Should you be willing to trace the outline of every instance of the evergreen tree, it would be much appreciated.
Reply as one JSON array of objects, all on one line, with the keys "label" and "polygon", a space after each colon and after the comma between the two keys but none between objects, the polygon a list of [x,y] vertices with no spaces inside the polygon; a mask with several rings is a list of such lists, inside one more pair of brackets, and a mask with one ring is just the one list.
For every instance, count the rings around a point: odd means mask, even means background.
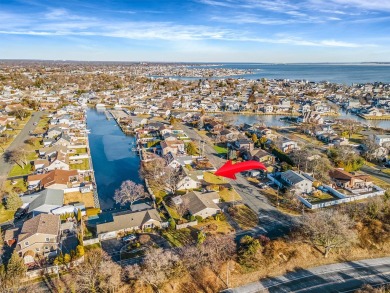
[{"label": "evergreen tree", "polygon": [[21,207],[23,203],[21,199],[17,193],[12,192],[7,196],[6,206],[8,210],[16,210],[20,207]]},{"label": "evergreen tree", "polygon": [[22,278],[24,277],[27,270],[27,268],[24,263],[23,259],[20,257],[16,251],[15,250],[12,254],[10,259],[6,267],[6,275],[11,288],[17,289],[20,283]]},{"label": "evergreen tree", "polygon": [[80,222],[81,222],[82,218],[82,214],[80,209],[78,209],[77,212],[77,221]]},{"label": "evergreen tree", "polygon": [[255,144],[258,142],[258,138],[256,134],[254,132],[251,138],[252,140]]},{"label": "evergreen tree", "polygon": [[197,148],[194,142],[193,143],[192,141],[188,143],[186,147],[186,152],[190,155],[196,155],[197,153]]}]

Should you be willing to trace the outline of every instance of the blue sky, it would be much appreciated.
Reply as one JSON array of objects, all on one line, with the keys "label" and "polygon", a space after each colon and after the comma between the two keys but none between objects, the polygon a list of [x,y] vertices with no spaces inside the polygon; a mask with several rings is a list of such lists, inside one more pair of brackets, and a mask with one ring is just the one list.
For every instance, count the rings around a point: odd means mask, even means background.
[{"label": "blue sky", "polygon": [[178,61],[217,62],[335,62],[390,61],[390,0],[186,0],[135,0],[119,1],[97,0],[93,1],[57,0],[46,1],[38,0],[0,0],[0,58],[95,60],[120,61]]}]

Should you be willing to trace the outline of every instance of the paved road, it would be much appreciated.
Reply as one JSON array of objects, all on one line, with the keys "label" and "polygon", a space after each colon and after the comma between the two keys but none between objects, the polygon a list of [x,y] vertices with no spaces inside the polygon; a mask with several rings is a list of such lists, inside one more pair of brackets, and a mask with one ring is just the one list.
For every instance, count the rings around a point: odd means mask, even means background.
[{"label": "paved road", "polygon": [[384,173],[379,169],[374,168],[366,165],[365,165],[361,168],[361,172],[362,171],[370,175],[378,178],[383,181],[390,184],[390,177],[388,174]]},{"label": "paved road", "polygon": [[390,283],[390,257],[385,258],[373,259],[328,265],[313,268],[305,270],[301,270],[277,277],[266,279],[239,287],[222,291],[228,293],[246,293],[269,292],[277,293],[278,292],[311,292],[315,293],[336,292],[352,292],[365,284],[370,284],[374,286]]},{"label": "paved road", "polygon": [[[11,151],[16,149],[21,148],[24,142],[29,136],[29,132],[34,130],[36,127],[33,123],[38,123],[40,119],[43,115],[46,112],[39,111],[41,112],[34,112],[33,115],[11,144],[6,150],[7,150]],[[11,169],[12,169],[13,163],[9,163],[4,160],[4,156],[2,155],[0,159],[0,186],[2,185]]]},{"label": "paved road", "polygon": [[[259,217],[259,226],[254,229],[252,234],[265,234],[269,237],[273,238],[282,236],[288,232],[290,228],[296,220],[296,218],[282,213],[269,203],[268,199],[255,187],[248,182],[241,174],[236,174],[237,180],[229,180],[234,189],[241,195],[243,203],[249,206]],[[217,168],[221,167],[225,162],[226,160],[219,157],[217,153],[212,146],[211,141],[206,140],[202,137],[193,129],[185,125],[182,125],[183,129],[191,139],[198,141],[205,140],[204,147],[204,155],[208,157],[212,164]],[[200,145],[202,149],[202,143]]]}]

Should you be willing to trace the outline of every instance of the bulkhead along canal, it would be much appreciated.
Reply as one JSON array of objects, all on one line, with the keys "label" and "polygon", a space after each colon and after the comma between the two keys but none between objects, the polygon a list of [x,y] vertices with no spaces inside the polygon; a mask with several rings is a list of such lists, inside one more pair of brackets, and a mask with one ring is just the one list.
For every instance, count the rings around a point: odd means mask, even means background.
[{"label": "bulkhead along canal", "polygon": [[87,109],[87,124],[90,131],[89,136],[89,142],[95,176],[99,198],[100,206],[103,211],[118,207],[113,199],[115,190],[119,188],[122,182],[126,180],[130,180],[141,184],[142,180],[139,176],[139,172],[140,160],[136,153],[131,150],[135,142],[135,137],[125,135],[117,124],[114,119],[107,120],[105,113],[94,109]]}]

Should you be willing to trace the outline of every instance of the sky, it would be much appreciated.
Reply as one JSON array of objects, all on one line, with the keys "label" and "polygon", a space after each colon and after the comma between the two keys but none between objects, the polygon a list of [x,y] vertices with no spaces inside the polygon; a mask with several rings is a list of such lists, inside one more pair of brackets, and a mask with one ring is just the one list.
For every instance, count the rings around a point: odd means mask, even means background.
[{"label": "sky", "polygon": [[79,0],[0,0],[0,59],[23,59],[127,61],[192,62],[276,62],[280,63],[313,62],[390,62],[390,0],[190,0]]}]

